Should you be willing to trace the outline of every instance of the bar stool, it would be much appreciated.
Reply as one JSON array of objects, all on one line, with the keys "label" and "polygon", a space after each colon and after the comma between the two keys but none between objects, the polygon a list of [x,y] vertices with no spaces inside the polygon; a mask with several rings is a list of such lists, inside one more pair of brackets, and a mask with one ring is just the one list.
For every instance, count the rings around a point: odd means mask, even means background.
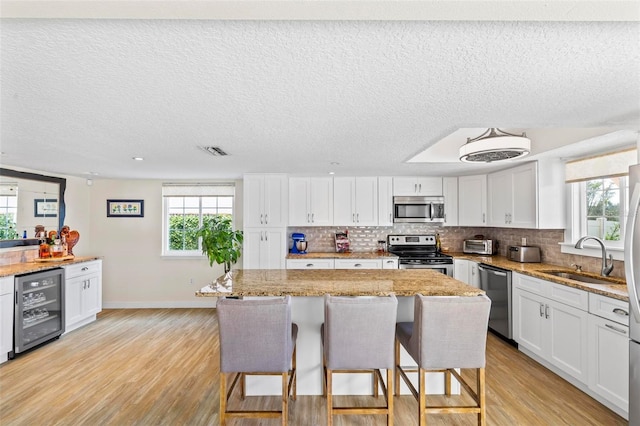
[{"label": "bar stool", "polygon": [[[400,388],[399,377],[401,376],[417,400],[419,409],[419,426],[426,425],[426,413],[476,413],[479,425],[486,425],[485,380],[485,362],[487,331],[491,301],[487,296],[467,297],[427,297],[417,294],[414,300],[414,321],[398,323],[396,327],[395,360],[396,367],[395,380],[395,393],[399,394]],[[472,406],[426,406],[425,375],[427,371],[443,372],[445,376],[445,395],[451,395],[451,376],[453,375],[460,384],[471,396],[476,404]],[[402,345],[417,364],[417,368],[400,367],[400,345]],[[475,389],[461,377],[456,369],[476,369],[476,380]],[[418,392],[407,376],[407,372],[418,372]]]},{"label": "bar stool", "polygon": [[[394,295],[383,297],[335,297],[325,294],[325,322],[321,327],[321,335],[323,347],[323,393],[327,398],[327,425],[333,425],[333,415],[383,414],[387,416],[387,425],[393,426],[393,398],[394,332],[397,315],[397,300]],[[366,373],[373,374],[373,384],[374,396],[378,397],[378,387],[381,386],[385,397],[386,407],[333,407],[332,378],[333,373]],[[380,369],[387,369],[385,386]]]},{"label": "bar stool", "polygon": [[[231,299],[220,299],[217,304],[217,311],[219,327],[220,359],[220,425],[225,426],[227,418],[276,418],[281,417],[283,426],[287,424],[289,394],[296,400],[296,342],[298,327],[291,320],[291,297],[287,296],[283,298],[247,300]],[[282,408],[277,411],[236,411],[228,409],[228,402],[236,384],[240,379],[244,399],[244,375],[282,375]],[[227,373],[236,373],[228,390],[227,388]]]}]

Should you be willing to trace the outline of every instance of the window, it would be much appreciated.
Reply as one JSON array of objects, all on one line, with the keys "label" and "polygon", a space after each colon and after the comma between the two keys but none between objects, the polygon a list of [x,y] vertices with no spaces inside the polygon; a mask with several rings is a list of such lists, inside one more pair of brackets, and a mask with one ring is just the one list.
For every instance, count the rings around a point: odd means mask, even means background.
[{"label": "window", "polygon": [[164,184],[163,189],[163,209],[164,213],[163,240],[163,255],[174,256],[202,256],[201,245],[196,235],[197,231],[208,218],[215,215],[227,215],[233,218],[234,194],[234,184],[205,184],[194,185]]},{"label": "window", "polygon": [[3,185],[0,186],[0,239],[13,239],[17,237],[16,231],[17,213],[17,184]]},{"label": "window", "polygon": [[610,177],[594,179],[579,183],[584,205],[583,214],[580,235],[589,235],[597,237],[605,241],[608,246],[622,246],[628,201],[628,186],[626,177]]}]

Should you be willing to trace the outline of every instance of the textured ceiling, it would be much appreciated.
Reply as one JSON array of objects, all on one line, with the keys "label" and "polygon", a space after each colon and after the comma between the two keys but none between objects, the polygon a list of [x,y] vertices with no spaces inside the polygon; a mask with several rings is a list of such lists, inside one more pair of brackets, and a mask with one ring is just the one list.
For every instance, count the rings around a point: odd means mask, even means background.
[{"label": "textured ceiling", "polygon": [[[460,128],[559,129],[544,132],[545,143],[552,147],[575,141],[560,128],[640,129],[640,22],[274,21],[27,19],[2,19],[1,24],[0,164],[81,176],[94,171],[98,178],[138,178],[183,179],[236,178],[247,172],[279,172],[324,174],[331,170],[343,175],[472,174],[479,166],[456,163],[406,163],[410,158],[442,140],[455,152],[466,140],[442,139]],[[219,146],[231,155],[215,158],[198,148],[210,145]],[[133,156],[145,157],[145,162],[133,162]]]}]

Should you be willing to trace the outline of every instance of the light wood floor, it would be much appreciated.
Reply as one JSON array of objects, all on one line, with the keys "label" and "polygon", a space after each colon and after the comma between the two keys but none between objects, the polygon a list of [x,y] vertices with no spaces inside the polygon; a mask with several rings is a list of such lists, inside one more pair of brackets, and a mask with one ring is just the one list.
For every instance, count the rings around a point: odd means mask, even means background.
[{"label": "light wood floor", "polygon": [[[0,366],[0,422],[1,426],[28,425],[218,425],[218,347],[215,311],[211,309],[150,309],[146,310],[107,310],[100,314],[97,322],[68,334],[51,343]],[[623,419],[500,340],[490,334],[488,344],[487,381],[488,425],[627,425]],[[325,425],[325,400],[318,396],[303,396],[290,404],[290,424],[304,426]],[[396,397],[396,425],[408,426],[417,424],[417,405],[412,396]],[[427,419],[431,425],[474,425],[474,416],[432,415]],[[355,417],[335,417],[335,425],[384,425],[384,416]],[[278,407],[278,397],[253,397],[244,402],[245,406]],[[246,421],[236,420],[234,425],[278,425],[278,420]],[[360,397],[354,402],[368,404],[369,397]]]}]

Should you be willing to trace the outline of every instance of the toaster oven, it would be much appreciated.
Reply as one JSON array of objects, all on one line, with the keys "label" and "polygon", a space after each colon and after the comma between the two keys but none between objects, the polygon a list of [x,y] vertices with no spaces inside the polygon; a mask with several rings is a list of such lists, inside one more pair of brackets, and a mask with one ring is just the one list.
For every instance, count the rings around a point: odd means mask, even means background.
[{"label": "toaster oven", "polygon": [[472,254],[491,255],[496,254],[498,249],[498,242],[493,240],[487,239],[473,239],[469,240],[464,240],[463,245],[463,252],[468,254]]}]

